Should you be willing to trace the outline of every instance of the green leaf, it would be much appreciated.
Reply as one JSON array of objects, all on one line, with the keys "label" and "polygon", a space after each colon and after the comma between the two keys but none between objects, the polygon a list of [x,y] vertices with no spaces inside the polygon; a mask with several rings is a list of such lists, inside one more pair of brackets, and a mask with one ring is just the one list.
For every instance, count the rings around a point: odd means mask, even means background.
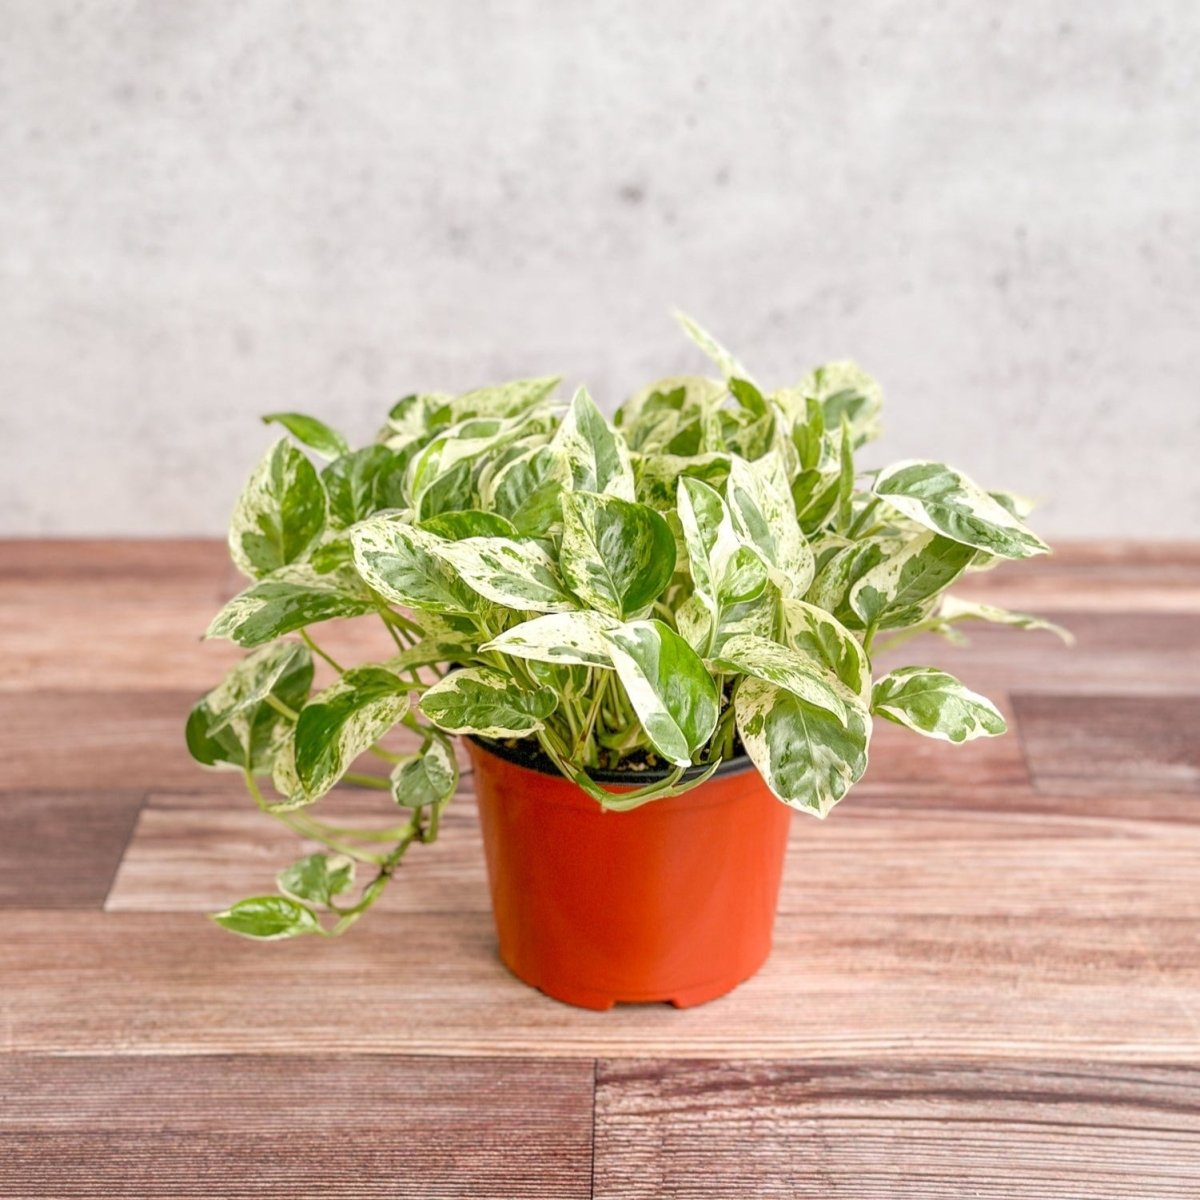
[{"label": "green leaf", "polygon": [[1009,626],[1025,630],[1042,630],[1052,633],[1068,645],[1073,645],[1075,640],[1073,634],[1062,626],[1032,614],[1008,610],[992,605],[971,602],[947,595],[943,597],[937,615],[943,622],[954,622],[973,619]]},{"label": "green leaf", "polygon": [[1022,558],[1048,552],[1048,547],[999,502],[963,474],[941,463],[913,460],[895,464],[879,472],[873,491],[910,519],[953,540],[1003,558]]},{"label": "green leaf", "polygon": [[473,509],[443,513],[420,522],[419,527],[440,537],[452,541],[478,537],[513,537],[518,535],[518,530],[509,520],[495,513]]},{"label": "green leaf", "polygon": [[713,361],[727,380],[735,377],[740,380],[749,381],[751,377],[737,359],[692,319],[681,312],[676,311],[675,316],[685,333],[699,349]]},{"label": "green leaf", "polygon": [[847,722],[847,703],[855,703],[854,697],[826,669],[798,651],[760,636],[742,634],[728,638],[713,664],[721,671],[750,675],[785,689],[814,707],[830,713],[844,726]]},{"label": "green leaf", "polygon": [[438,727],[451,733],[469,733],[488,738],[521,737],[537,732],[557,706],[557,697],[552,689],[543,687],[533,691],[522,691],[510,676],[487,668],[470,668],[453,672],[426,691],[420,701],[421,711]]},{"label": "green leaf", "polygon": [[290,898],[272,895],[250,898],[238,902],[228,909],[213,915],[212,919],[222,927],[240,935],[260,940],[279,940],[320,931],[319,921],[311,909]]},{"label": "green leaf", "polygon": [[596,407],[585,388],[579,388],[551,443],[552,448],[567,460],[574,490],[614,495],[627,500],[634,500],[634,481],[629,452],[622,436],[613,429]]},{"label": "green leaf", "polygon": [[433,534],[390,517],[380,516],[361,523],[352,530],[355,565],[363,580],[389,602],[437,612],[466,614],[478,610],[480,602],[475,592],[462,581],[440,552],[449,543]]},{"label": "green leaf", "polygon": [[300,712],[295,731],[295,766],[298,777],[308,798],[314,799],[328,792],[357,757],[397,723],[408,709],[409,686],[390,671],[380,667],[364,666],[346,672],[337,683],[312,698]]},{"label": "green leaf", "polygon": [[609,645],[603,634],[617,626],[618,622],[599,613],[587,611],[573,611],[546,615],[517,624],[480,647],[480,653],[494,650],[513,657],[541,662],[604,668],[612,668]]},{"label": "green leaf", "polygon": [[967,688],[952,676],[935,668],[914,666],[893,670],[876,684],[873,695],[873,712],[926,736],[957,744],[983,736],[996,736],[1005,732],[1007,723],[991,701]]},{"label": "green leaf", "polygon": [[512,381],[498,385],[491,385],[468,392],[456,398],[454,407],[465,416],[469,413],[510,417],[522,414],[550,397],[561,381],[559,375]]},{"label": "green leaf", "polygon": [[563,530],[560,564],[566,583],[586,605],[620,621],[645,613],[671,581],[675,566],[675,539],[667,522],[648,506],[614,497],[576,491],[563,496]]},{"label": "green leaf", "polygon": [[458,764],[448,743],[442,737],[436,736],[431,738],[421,753],[397,765],[391,775],[392,797],[398,805],[411,808],[430,806],[443,803],[453,795],[457,787],[459,775]]},{"label": "green leaf", "polygon": [[326,524],[326,495],[316,470],[306,456],[285,439],[281,439],[269,449],[252,474],[235,507],[228,538],[231,556],[238,569],[250,577],[261,577],[304,557],[318,542]]},{"label": "green leaf", "polygon": [[975,555],[972,548],[930,532],[926,532],[902,545],[864,573],[849,590],[849,605],[867,626],[883,629],[903,627],[923,620],[935,598],[967,569]]},{"label": "green leaf", "polygon": [[716,686],[702,660],[683,638],[659,620],[632,622],[604,634],[611,646],[614,666],[632,705],[652,744],[665,759],[679,766],[689,765],[697,751],[709,740],[715,728],[720,707]]},{"label": "green leaf", "polygon": [[298,900],[329,906],[332,899],[352,887],[355,875],[355,862],[344,855],[331,856],[321,853],[315,853],[295,862],[277,875],[277,883],[281,891]]},{"label": "green leaf", "polygon": [[869,663],[858,639],[826,610],[802,601],[786,598],[782,605],[785,639],[790,646],[830,671],[855,695],[865,704],[870,702],[871,680]]},{"label": "green leaf", "polygon": [[829,712],[811,707],[793,693],[760,679],[749,676],[739,683],[734,698],[736,722],[744,747],[773,794],[791,806],[824,817],[862,775],[867,766],[867,748],[870,732],[870,716],[856,705],[847,707],[847,722],[844,726]]},{"label": "green leaf", "polygon": [[554,561],[536,542],[480,537],[455,542],[441,541],[433,551],[469,588],[496,604],[519,611],[562,612],[577,607],[576,601],[566,590]]},{"label": "green leaf", "polygon": [[852,503],[855,478],[853,455],[853,447],[848,419],[843,411],[840,424],[839,467],[837,493],[837,522],[838,532],[845,534],[850,530],[853,514]]},{"label": "green leaf", "polygon": [[735,528],[742,538],[757,547],[768,565],[769,575],[785,595],[802,596],[812,582],[815,569],[813,553],[799,526],[791,493],[780,462],[772,457],[749,463],[739,457],[732,457],[726,491],[730,514]]},{"label": "green leaf", "polygon": [[316,418],[299,413],[282,412],[263,415],[262,420],[264,424],[279,423],[300,442],[327,458],[332,459],[348,454],[351,448],[343,436]]},{"label": "green leaf", "polygon": [[209,626],[205,637],[225,637],[247,648],[258,646],[306,626],[334,618],[354,616],[373,610],[375,604],[370,598],[349,593],[336,577],[322,576],[305,565],[293,565],[259,581],[229,601]]}]

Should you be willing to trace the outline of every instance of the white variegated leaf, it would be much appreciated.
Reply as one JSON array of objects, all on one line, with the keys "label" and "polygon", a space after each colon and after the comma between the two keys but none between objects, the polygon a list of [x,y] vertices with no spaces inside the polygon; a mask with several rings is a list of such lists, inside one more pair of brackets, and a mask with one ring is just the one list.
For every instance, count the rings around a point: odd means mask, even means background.
[{"label": "white variegated leaf", "polygon": [[844,726],[847,722],[847,706],[858,704],[857,697],[823,666],[797,651],[760,636],[741,634],[730,638],[725,642],[713,665],[719,670],[750,675],[781,687],[813,706],[829,712]]},{"label": "white variegated leaf", "polygon": [[356,569],[366,583],[391,603],[442,613],[470,613],[481,607],[478,595],[464,583],[440,552],[449,543],[433,534],[387,516],[379,516],[359,524],[351,531]]},{"label": "white variegated leaf", "polygon": [[459,541],[441,541],[433,551],[470,588],[495,604],[520,611],[565,612],[577,607],[577,603],[565,588],[554,560],[538,544],[499,537],[472,537]]},{"label": "white variegated leaf", "polygon": [[609,645],[604,636],[604,632],[618,626],[618,621],[599,613],[584,610],[540,616],[512,627],[481,647],[480,653],[492,650],[514,657],[541,662],[571,664],[610,669],[612,665]]},{"label": "white variegated leaf", "polygon": [[678,766],[690,765],[697,751],[711,738],[719,715],[719,699],[714,681],[699,656],[682,637],[660,621],[636,621],[606,632],[616,672],[651,743],[666,760]]},{"label": "white variegated leaf", "polygon": [[781,603],[786,642],[801,653],[830,671],[864,704],[869,704],[871,697],[871,679],[869,662],[858,639],[826,610],[803,601],[787,598]]},{"label": "white variegated leaf", "polygon": [[1025,630],[1042,630],[1052,633],[1068,645],[1074,644],[1074,637],[1069,630],[1060,625],[1032,614],[1007,610],[996,606],[973,602],[948,595],[943,597],[937,613],[938,618],[945,622],[956,622],[975,619]]},{"label": "white variegated leaf", "polygon": [[292,564],[255,583],[229,601],[213,620],[205,634],[209,638],[224,637],[250,649],[309,625],[338,617],[356,616],[374,609],[376,603],[367,595],[348,590],[348,583],[339,575],[320,575],[307,564]]},{"label": "white variegated leaf", "polygon": [[728,351],[690,317],[677,311],[675,315],[680,325],[689,338],[719,369],[727,380],[734,378],[749,381],[753,380],[744,366]]},{"label": "white variegated leaf", "polygon": [[525,691],[516,686],[511,676],[489,668],[468,668],[451,673],[425,692],[420,701],[421,712],[439,728],[452,733],[466,733],[489,738],[523,737],[537,732],[557,706],[557,697],[552,689],[545,687],[532,691]]},{"label": "white variegated leaf", "polygon": [[252,474],[237,502],[231,521],[228,538],[231,556],[237,568],[250,577],[260,578],[305,557],[318,542],[325,527],[327,515],[326,494],[316,470],[306,456],[285,438],[281,438],[269,449]]},{"label": "white variegated leaf", "polygon": [[606,421],[584,388],[579,388],[551,443],[553,449],[564,457],[569,465],[574,490],[615,495],[629,501],[634,501],[634,479],[629,452],[623,437]]},{"label": "white variegated leaf", "polygon": [[208,728],[209,735],[215,735],[235,718],[263,703],[283,681],[286,690],[294,690],[288,681],[295,680],[305,697],[312,678],[312,665],[308,649],[300,642],[282,642],[262,647],[249,655],[228,672],[221,684],[207,695],[207,707],[212,716]]},{"label": "white variegated leaf", "polygon": [[878,473],[873,490],[876,494],[909,518],[951,539],[1002,558],[1023,558],[1047,552],[1049,548],[1011,512],[968,477],[944,464],[921,460],[911,460],[895,464]]},{"label": "white variegated leaf", "polygon": [[815,571],[813,553],[799,525],[789,487],[777,456],[767,456],[752,463],[733,455],[726,487],[726,494],[734,527],[744,539],[752,543],[762,552],[772,579],[786,596],[802,596],[811,584]]},{"label": "white variegated leaf", "polygon": [[471,415],[510,417],[520,415],[549,399],[562,379],[558,375],[531,379],[511,381],[507,383],[479,388],[455,398],[453,405],[455,412],[464,416]]},{"label": "white variegated leaf", "polygon": [[561,495],[570,485],[572,476],[567,457],[554,447],[542,444],[524,451],[481,484],[483,499],[487,505],[512,523],[520,533],[533,536],[546,535],[561,519]]},{"label": "white variegated leaf", "polygon": [[1006,721],[990,700],[970,690],[952,676],[935,668],[914,666],[897,669],[882,678],[874,687],[872,710],[877,714],[927,736],[957,744],[983,736],[996,736],[1005,733]]},{"label": "white variegated leaf", "polygon": [[862,575],[849,590],[849,605],[866,626],[887,629],[914,624],[927,616],[937,596],[967,570],[975,554],[972,548],[937,534],[927,531],[901,545]]},{"label": "white variegated leaf", "polygon": [[313,697],[300,712],[295,731],[295,769],[306,796],[315,799],[328,792],[356,758],[398,722],[408,709],[409,687],[392,672],[381,667],[366,666],[347,671],[334,685]]},{"label": "white variegated leaf", "polygon": [[739,683],[734,698],[736,722],[744,748],[773,793],[788,805],[824,817],[866,770],[871,721],[865,709],[855,704],[847,707],[847,723],[843,724],[827,711],[812,707],[792,692],[749,675]]}]

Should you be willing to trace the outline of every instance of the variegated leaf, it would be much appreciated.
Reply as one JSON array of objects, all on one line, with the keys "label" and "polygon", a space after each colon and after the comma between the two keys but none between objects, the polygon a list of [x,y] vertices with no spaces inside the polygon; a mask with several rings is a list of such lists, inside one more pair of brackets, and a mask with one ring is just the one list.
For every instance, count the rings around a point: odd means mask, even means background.
[{"label": "variegated leaf", "polygon": [[541,662],[579,665],[602,668],[612,668],[609,645],[604,636],[606,631],[616,627],[620,623],[600,613],[583,610],[541,616],[514,626],[479,648],[481,653],[492,650],[514,657]]},{"label": "variegated leaf", "polygon": [[464,416],[477,414],[510,417],[520,415],[549,399],[561,381],[560,376],[548,376],[483,387],[461,395],[454,400],[455,410]]},{"label": "variegated leaf", "polygon": [[877,714],[929,737],[957,744],[983,736],[996,736],[1005,733],[1007,723],[990,700],[968,689],[954,677],[935,668],[912,666],[898,669],[883,677],[875,686],[873,696],[873,711]]},{"label": "variegated leaf", "polygon": [[732,637],[726,641],[713,665],[719,670],[752,676],[785,689],[814,707],[822,709],[831,714],[844,726],[847,722],[847,705],[857,703],[856,697],[822,666],[795,650],[760,636],[742,634]]},{"label": "variegated leaf", "polygon": [[730,456],[724,452],[689,455],[672,453],[634,455],[637,499],[661,512],[673,510],[677,499],[679,482],[684,478],[699,479],[715,489],[723,488],[728,475]]},{"label": "variegated leaf", "polygon": [[857,705],[848,706],[845,726],[828,712],[811,706],[791,692],[756,677],[747,677],[739,683],[734,698],[736,721],[744,748],[772,792],[788,805],[824,817],[866,770],[871,721],[865,710]]},{"label": "variegated leaf", "polygon": [[224,637],[248,648],[256,647],[309,625],[338,617],[356,616],[372,610],[376,604],[367,596],[349,590],[340,575],[320,575],[306,564],[296,564],[282,569],[256,583],[229,601],[208,627],[205,637]]},{"label": "variegated leaf", "polygon": [[301,710],[294,734],[296,772],[305,793],[311,799],[318,798],[330,790],[355,759],[397,723],[408,709],[409,686],[390,671],[380,667],[366,666],[347,671],[334,685],[313,697]]},{"label": "variegated leaf", "polygon": [[459,773],[457,761],[448,742],[442,736],[432,736],[421,752],[396,765],[390,776],[392,796],[396,803],[402,807],[417,808],[445,803],[454,793],[458,784]]},{"label": "variegated leaf", "polygon": [[607,632],[614,665],[633,708],[655,749],[669,762],[683,767],[691,763],[695,754],[712,736],[719,714],[719,699],[714,681],[699,656],[682,637],[660,621],[636,621]]},{"label": "variegated leaf", "polygon": [[882,404],[882,388],[872,376],[850,361],[836,361],[823,365],[808,373],[795,388],[776,394],[794,419],[806,414],[806,401],[811,398],[822,405],[825,429],[834,430],[840,426],[843,416],[847,419],[855,447],[873,439],[879,435],[878,419]]},{"label": "variegated leaf", "polygon": [[563,496],[563,531],[559,562],[566,582],[585,605],[621,621],[644,614],[670,582],[675,570],[675,539],[666,521],[650,507],[616,497],[576,491]]},{"label": "variegated leaf", "polygon": [[931,532],[926,532],[901,546],[863,574],[849,590],[849,605],[866,626],[884,629],[897,628],[916,623],[927,616],[937,596],[966,570],[975,555],[972,548]]},{"label": "variegated leaf", "polygon": [[788,644],[812,660],[828,669],[864,704],[869,704],[871,696],[871,679],[869,662],[858,639],[826,610],[803,601],[785,598],[782,607],[785,637]]},{"label": "variegated leaf", "polygon": [[630,501],[634,500],[634,481],[629,452],[623,437],[610,426],[584,388],[579,388],[551,443],[552,448],[564,457],[569,465],[574,490],[610,494]]},{"label": "variegated leaf", "polygon": [[448,543],[435,535],[390,517],[380,516],[361,523],[352,530],[355,566],[364,581],[389,602],[442,613],[471,613],[481,605],[477,594],[462,581],[440,552]]},{"label": "variegated leaf", "polygon": [[947,595],[943,597],[936,616],[943,622],[954,622],[975,619],[1025,630],[1042,630],[1052,633],[1068,645],[1074,644],[1075,639],[1071,632],[1062,626],[1032,614],[1007,610],[996,606],[974,602]]},{"label": "variegated leaf", "polygon": [[489,484],[483,498],[497,513],[511,522],[520,533],[533,536],[545,535],[561,520],[561,495],[571,481],[570,466],[565,456],[552,446],[540,445],[524,452],[498,472]]},{"label": "variegated leaf", "polygon": [[751,377],[744,366],[728,351],[690,317],[678,311],[674,315],[687,336],[718,368],[726,379],[736,378],[749,381]]},{"label": "variegated leaf", "polygon": [[1023,558],[1047,552],[1048,547],[999,502],[963,474],[941,463],[913,460],[895,464],[879,473],[873,489],[875,494],[913,520],[953,540],[1003,558]]},{"label": "variegated leaf", "polygon": [[470,588],[493,603],[518,611],[565,612],[579,606],[565,588],[554,560],[537,543],[498,537],[472,537],[458,542],[440,541],[434,552]]},{"label": "variegated leaf", "polygon": [[240,715],[258,707],[272,694],[289,708],[298,709],[307,697],[313,675],[311,658],[307,647],[298,642],[283,642],[262,647],[249,655],[228,672],[221,684],[207,694],[207,706],[211,717],[207,732],[213,736]]},{"label": "variegated leaf", "polygon": [[537,732],[557,706],[557,697],[552,689],[543,687],[533,691],[521,690],[510,676],[488,668],[468,668],[451,673],[423,694],[419,705],[425,716],[441,729],[453,733],[466,733],[489,738],[523,737]]},{"label": "variegated leaf", "polygon": [[505,518],[495,513],[473,509],[448,512],[420,521],[419,527],[445,540],[456,541],[476,537],[514,537],[518,535],[516,527]]},{"label": "variegated leaf", "polygon": [[811,583],[816,569],[812,551],[799,525],[787,480],[783,475],[778,457],[768,456],[751,463],[737,456],[731,458],[726,493],[733,524],[744,539],[753,543],[761,552],[768,565],[770,576],[785,595],[802,596]]},{"label": "variegated leaf", "polygon": [[310,460],[284,437],[269,449],[252,474],[235,507],[230,526],[228,540],[231,556],[237,568],[250,577],[262,577],[304,557],[318,542],[326,525],[327,499],[320,479]]},{"label": "variegated leaf", "polygon": [[[346,528],[400,499],[399,480],[391,480],[393,472],[399,475],[401,458],[395,452],[382,445],[375,444],[343,455],[327,465],[321,475],[328,497],[331,523],[338,528]],[[389,490],[394,482],[397,489],[394,493]]]},{"label": "variegated leaf", "polygon": [[756,550],[737,535],[728,506],[718,493],[701,481],[685,477],[678,481],[678,511],[697,595],[716,613],[721,607],[754,599],[762,593],[767,581],[766,567]]},{"label": "variegated leaf", "polygon": [[290,897],[271,895],[245,899],[236,903],[228,909],[213,915],[212,919],[220,926],[234,933],[259,940],[279,940],[319,932],[319,922],[312,910]]},{"label": "variegated leaf", "polygon": [[409,471],[409,492],[419,500],[435,482],[463,464],[468,464],[516,440],[529,430],[537,414],[523,414],[509,419],[494,417],[469,417],[438,433],[415,457]]}]

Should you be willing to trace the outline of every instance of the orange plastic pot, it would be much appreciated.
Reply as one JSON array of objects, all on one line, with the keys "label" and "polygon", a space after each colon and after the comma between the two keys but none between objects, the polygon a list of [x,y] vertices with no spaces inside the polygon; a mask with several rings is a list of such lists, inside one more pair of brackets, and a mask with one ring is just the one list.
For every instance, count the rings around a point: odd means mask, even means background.
[{"label": "orange plastic pot", "polygon": [[654,801],[628,812],[607,812],[568,779],[524,763],[514,751],[469,741],[501,959],[518,978],[559,1000],[590,1009],[607,1009],[617,1002],[669,1002],[678,1007],[694,1006],[725,994],[756,973],[769,954],[791,811],[773,797],[749,762],[732,764],[703,784],[680,796]]}]

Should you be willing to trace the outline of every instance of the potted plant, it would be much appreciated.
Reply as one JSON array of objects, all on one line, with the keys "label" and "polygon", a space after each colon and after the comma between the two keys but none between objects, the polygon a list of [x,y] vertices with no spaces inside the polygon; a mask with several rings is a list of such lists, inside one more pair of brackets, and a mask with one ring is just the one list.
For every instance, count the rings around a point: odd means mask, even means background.
[{"label": "potted plant", "polygon": [[[289,432],[267,451],[237,502],[228,539],[233,560],[252,582],[214,618],[208,632],[251,651],[189,714],[186,741],[201,764],[239,771],[259,808],[325,847],[280,873],[277,894],[242,900],[214,918],[227,929],[259,939],[341,934],[377,900],[413,843],[431,843],[459,779],[451,737],[464,735],[474,772],[502,958],[517,975],[553,996],[598,1009],[623,999],[701,1003],[751,976],[767,955],[791,810],[825,816],[865,772],[874,717],[953,744],[1005,731],[996,706],[939,669],[919,664],[872,677],[873,654],[922,630],[954,637],[968,619],[1054,629],[1044,621],[943,595],[962,574],[1045,552],[1016,496],[985,490],[943,463],[909,460],[860,476],[854,454],[878,432],[880,387],[847,361],[817,368],[795,385],[770,392],[687,318],[684,329],[715,362],[721,376],[662,379],[638,392],[607,421],[583,388],[567,404],[556,398],[557,379],[524,380],[459,395],[409,394],[393,406],[375,442],[357,450],[322,422],[293,413],[267,416]],[[343,780],[385,791],[404,818],[383,831],[340,827],[315,819],[311,807]],[[383,660],[346,667],[318,645],[319,625],[337,617],[383,623],[393,647]],[[416,737],[402,755],[379,742],[397,725]],[[387,761],[389,778],[353,769],[365,753]],[[316,660],[331,682],[313,691]],[[370,872],[355,894],[356,867]]]}]

